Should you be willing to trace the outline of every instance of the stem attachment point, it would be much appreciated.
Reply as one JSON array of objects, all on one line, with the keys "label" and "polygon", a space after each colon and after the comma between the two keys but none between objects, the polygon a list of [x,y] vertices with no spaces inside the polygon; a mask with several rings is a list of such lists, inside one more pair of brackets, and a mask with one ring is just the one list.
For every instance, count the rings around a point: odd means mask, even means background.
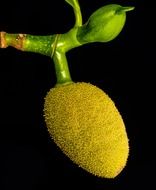
[{"label": "stem attachment point", "polygon": [[53,56],[55,52],[57,45],[57,44],[60,34],[56,34],[55,40],[54,41],[51,46],[52,48],[51,58],[53,58]]}]

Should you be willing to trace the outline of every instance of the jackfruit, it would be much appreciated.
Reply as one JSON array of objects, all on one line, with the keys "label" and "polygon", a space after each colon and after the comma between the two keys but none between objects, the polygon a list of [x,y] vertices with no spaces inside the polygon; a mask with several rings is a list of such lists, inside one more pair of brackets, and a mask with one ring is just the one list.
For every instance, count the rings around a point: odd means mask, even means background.
[{"label": "jackfruit", "polygon": [[107,178],[113,178],[117,176],[122,170],[126,164],[129,152],[129,148],[128,139],[126,131],[123,120],[114,103],[107,94],[97,87],[89,83],[80,82],[78,83],[72,83],[70,84],[57,86],[51,89],[47,94],[45,98],[44,111],[45,121],[47,125],[48,130],[51,136],[54,141],[67,156],[75,163],[85,170],[97,176]]}]

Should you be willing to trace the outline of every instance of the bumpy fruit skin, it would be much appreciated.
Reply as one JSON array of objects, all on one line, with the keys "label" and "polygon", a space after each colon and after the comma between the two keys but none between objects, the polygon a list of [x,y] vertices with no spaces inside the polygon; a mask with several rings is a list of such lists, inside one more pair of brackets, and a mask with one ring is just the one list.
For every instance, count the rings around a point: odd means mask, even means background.
[{"label": "bumpy fruit skin", "polygon": [[127,159],[129,151],[128,140],[124,124],[122,119],[112,100],[100,89],[95,86],[88,83],[74,83],[66,85],[62,85],[51,89],[45,98],[44,113],[45,119],[47,126],[49,132],[54,141],[60,148],[73,162],[77,164],[84,169],[93,174],[100,177],[109,178],[114,178],[119,174],[126,164]]}]

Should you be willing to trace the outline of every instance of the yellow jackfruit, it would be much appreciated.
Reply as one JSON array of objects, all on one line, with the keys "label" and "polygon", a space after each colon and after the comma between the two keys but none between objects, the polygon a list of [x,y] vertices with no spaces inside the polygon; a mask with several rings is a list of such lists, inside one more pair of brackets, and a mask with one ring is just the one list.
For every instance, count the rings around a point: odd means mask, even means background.
[{"label": "yellow jackfruit", "polygon": [[71,160],[82,168],[95,175],[100,177],[109,178],[113,178],[117,176],[122,170],[126,164],[128,156],[129,150],[128,140],[127,135],[124,124],[122,118],[114,104],[107,94],[97,87],[91,84],[82,82],[83,83],[72,83],[67,85],[63,85],[55,87],[50,90],[45,98],[44,111],[45,120],[47,125],[48,130],[50,134],[54,141],[60,148]]}]

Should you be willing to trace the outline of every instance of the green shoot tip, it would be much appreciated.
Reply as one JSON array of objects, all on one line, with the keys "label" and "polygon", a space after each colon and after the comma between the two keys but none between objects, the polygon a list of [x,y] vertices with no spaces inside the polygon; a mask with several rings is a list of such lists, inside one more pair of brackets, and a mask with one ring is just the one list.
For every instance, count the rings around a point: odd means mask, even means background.
[{"label": "green shoot tip", "polygon": [[122,10],[126,12],[136,9],[134,8],[136,7],[130,6],[126,7],[123,7]]},{"label": "green shoot tip", "polygon": [[118,9],[117,9],[116,13],[119,14],[121,13],[130,11],[135,9],[136,8],[132,6],[128,6],[126,7],[121,7]]}]

